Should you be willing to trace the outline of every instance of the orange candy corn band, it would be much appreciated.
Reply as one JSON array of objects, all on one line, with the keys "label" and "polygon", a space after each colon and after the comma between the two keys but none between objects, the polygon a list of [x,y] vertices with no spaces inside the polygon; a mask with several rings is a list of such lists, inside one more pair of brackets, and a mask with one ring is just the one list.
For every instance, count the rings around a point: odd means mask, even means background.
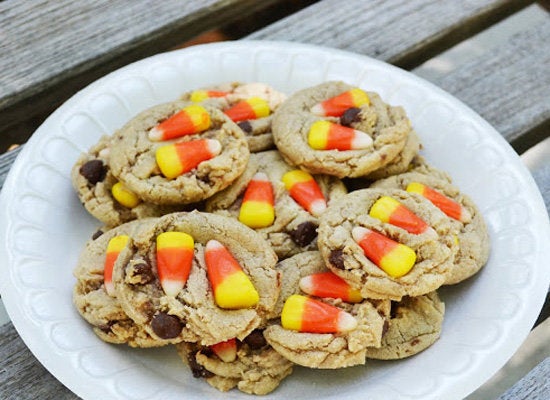
[{"label": "orange candy corn band", "polygon": [[336,307],[308,297],[299,295],[291,295],[285,302],[281,315],[281,323],[283,328],[300,332],[317,333],[335,333],[351,331],[357,327],[357,320],[350,314]]},{"label": "orange candy corn band", "polygon": [[252,228],[261,228],[273,225],[275,216],[274,203],[274,197],[272,185],[265,173],[257,173],[249,183],[245,192],[239,215],[239,221]]},{"label": "orange candy corn band", "polygon": [[431,202],[448,216],[459,221],[469,221],[471,217],[467,210],[462,207],[462,205],[439,192],[423,184],[416,182],[412,182],[406,188],[406,192],[417,193],[428,199]]},{"label": "orange candy corn band", "polygon": [[162,174],[169,179],[173,179],[197,167],[201,162],[206,161],[220,154],[221,150],[221,146],[220,142],[214,139],[201,139],[184,142],[181,142],[159,147],[156,151],[156,160]]},{"label": "orange candy corn band", "polygon": [[165,232],[158,235],[156,241],[157,245],[156,252],[157,267],[160,283],[166,295],[175,297],[184,287],[190,272],[194,255],[194,239],[188,234],[181,232]]},{"label": "orange candy corn band", "polygon": [[317,104],[311,108],[311,112],[320,116],[329,116],[338,117],[342,116],[347,109],[354,107],[359,107],[366,104],[370,104],[370,100],[367,94],[362,90],[358,88],[354,88]]},{"label": "orange candy corn band", "polygon": [[227,96],[230,92],[211,90],[196,90],[191,93],[190,100],[193,102],[200,102],[210,98],[219,98]]},{"label": "orange candy corn band", "polygon": [[198,133],[207,130],[211,125],[211,121],[210,116],[207,111],[203,107],[196,105],[191,105],[183,109],[162,122],[149,131],[149,139],[153,141],[162,141],[174,139],[183,136]]},{"label": "orange candy corn band", "polygon": [[241,101],[236,104],[223,112],[236,123],[241,121],[261,118],[266,117],[270,114],[270,110],[269,105],[266,100],[258,97],[253,97],[246,100]]},{"label": "orange candy corn band", "polygon": [[126,247],[129,241],[129,236],[124,235],[120,235],[114,237],[110,239],[108,243],[104,265],[104,286],[106,291],[109,296],[114,297],[115,295],[115,291],[114,286],[112,280],[113,268],[116,261],[120,252]]},{"label": "orange candy corn band", "polygon": [[308,143],[310,147],[316,150],[337,150],[341,151],[366,149],[372,147],[373,143],[372,138],[366,133],[348,127],[323,120],[313,122],[308,134]]},{"label": "orange candy corn band", "polygon": [[282,180],[291,197],[303,208],[314,216],[318,216],[326,209],[327,204],[323,194],[319,186],[313,177],[307,172],[299,170],[292,170],[283,175]]},{"label": "orange candy corn band", "polygon": [[364,251],[366,257],[385,272],[392,277],[397,278],[404,276],[412,269],[416,261],[416,253],[409,247],[393,240],[377,232],[361,227],[356,227],[352,229],[352,237]]},{"label": "orange candy corn band", "polygon": [[353,288],[343,279],[331,272],[327,271],[310,275],[302,278],[299,282],[300,289],[307,294],[319,297],[332,298],[339,298],[350,303],[357,303],[363,300],[359,290]]},{"label": "orange candy corn band", "polygon": [[407,232],[415,234],[420,234],[426,231],[429,227],[429,225],[415,214],[398,201],[388,196],[382,196],[373,204],[369,212],[369,215],[382,221],[405,229]]},{"label": "orange candy corn band", "polygon": [[237,356],[237,343],[235,338],[226,341],[215,344],[210,346],[210,348],[222,361],[227,362],[232,362],[236,360]]},{"label": "orange candy corn band", "polygon": [[237,261],[226,248],[219,242],[215,240],[211,240],[206,244],[205,251],[205,260],[208,277],[213,289],[215,301],[219,307],[227,309],[239,309],[253,307],[259,302],[259,295],[252,283]]}]

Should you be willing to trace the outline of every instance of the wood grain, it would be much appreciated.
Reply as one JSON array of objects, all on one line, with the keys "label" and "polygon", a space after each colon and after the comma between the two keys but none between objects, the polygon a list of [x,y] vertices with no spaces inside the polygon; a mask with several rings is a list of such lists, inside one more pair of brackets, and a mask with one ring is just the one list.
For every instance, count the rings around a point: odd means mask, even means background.
[{"label": "wood grain", "polygon": [[546,358],[523,378],[501,396],[500,396],[498,400],[546,400],[550,399],[550,358]]}]

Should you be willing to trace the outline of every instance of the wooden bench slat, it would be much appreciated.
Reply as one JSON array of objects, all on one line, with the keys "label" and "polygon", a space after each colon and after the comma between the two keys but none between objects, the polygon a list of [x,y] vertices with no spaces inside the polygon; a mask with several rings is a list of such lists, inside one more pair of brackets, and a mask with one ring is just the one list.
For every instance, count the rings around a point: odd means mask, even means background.
[{"label": "wooden bench slat", "polygon": [[12,127],[37,115],[49,114],[71,95],[86,85],[109,72],[129,63],[172,48],[201,33],[243,17],[274,4],[279,0],[168,0],[153,2],[146,0],[96,0],[75,2],[71,0],[31,0],[25,1],[8,0],[0,2],[0,64],[2,68],[2,79],[0,83],[0,141],[20,143],[29,137],[19,138],[10,134]]},{"label": "wooden bench slat", "polygon": [[517,151],[521,153],[549,135],[550,129],[550,102],[548,98],[548,89],[550,85],[550,47],[548,41],[550,37],[550,17],[538,25],[512,36],[510,41],[489,51],[481,57],[474,60],[447,74],[434,82],[466,103],[495,127]]},{"label": "wooden bench slat", "polygon": [[523,378],[502,395],[498,400],[546,400],[550,398],[550,357],[544,360],[532,370]]},{"label": "wooden bench slat", "polygon": [[315,44],[347,50],[377,58],[405,68],[410,69],[446,49],[526,6],[533,1],[513,0],[445,1],[435,0],[412,0],[404,2],[399,0],[380,0],[366,2],[362,0],[323,0],[248,36],[251,39],[285,40]]}]

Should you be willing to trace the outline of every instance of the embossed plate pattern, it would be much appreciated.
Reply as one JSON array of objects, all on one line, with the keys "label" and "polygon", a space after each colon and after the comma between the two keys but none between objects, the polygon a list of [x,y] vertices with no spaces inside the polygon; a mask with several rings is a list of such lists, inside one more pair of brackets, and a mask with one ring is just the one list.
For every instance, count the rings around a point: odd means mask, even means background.
[{"label": "embossed plate pattern", "polygon": [[[189,399],[220,398],[220,394],[202,381],[194,379],[171,348],[139,350],[105,344],[95,337],[90,328],[78,315],[71,303],[72,271],[82,246],[99,225],[81,206],[70,185],[70,170],[79,153],[88,149],[104,133],[111,133],[138,112],[152,105],[174,99],[185,90],[225,81],[263,81],[286,93],[331,79],[340,79],[380,93],[387,102],[404,106],[424,144],[423,154],[434,165],[450,172],[456,184],[476,201],[487,220],[492,242],[492,252],[488,265],[472,280],[440,291],[447,308],[441,339],[426,351],[412,358],[396,362],[370,362],[366,365],[337,371],[319,371],[299,368],[268,398],[281,399],[296,398],[339,399],[349,396],[374,399],[443,399],[462,398],[483,383],[509,359],[527,335],[541,307],[550,279],[550,270],[543,265],[550,257],[550,234],[547,214],[536,186],[517,156],[497,132],[480,117],[453,97],[414,75],[366,57],[331,49],[291,43],[242,41],[199,46],[151,57],[123,68],[97,81],[75,95],[47,119],[31,138],[13,166],[0,197],[2,297],[12,321],[26,344],[53,375],[84,399]],[[250,398],[233,390],[225,398]]]}]

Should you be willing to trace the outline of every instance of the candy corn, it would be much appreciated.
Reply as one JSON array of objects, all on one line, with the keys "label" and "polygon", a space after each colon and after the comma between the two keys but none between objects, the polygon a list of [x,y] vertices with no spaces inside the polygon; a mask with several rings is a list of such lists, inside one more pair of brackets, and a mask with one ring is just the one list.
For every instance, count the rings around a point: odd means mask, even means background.
[{"label": "candy corn", "polygon": [[166,295],[175,297],[181,290],[184,286],[188,278],[191,268],[194,255],[194,238],[187,234],[182,232],[165,232],[158,235],[156,241],[157,246],[156,251],[157,268],[160,282],[163,289]]},{"label": "candy corn", "polygon": [[159,147],[156,151],[156,161],[163,175],[169,179],[173,179],[197,167],[202,162],[210,159],[221,153],[221,146],[220,142],[214,139],[200,139],[184,142],[176,143]]},{"label": "candy corn", "polygon": [[302,207],[314,216],[318,216],[326,209],[327,205],[326,201],[320,188],[312,176],[307,172],[299,170],[292,170],[283,175],[282,180],[291,197]]},{"label": "candy corn", "polygon": [[412,269],[416,261],[416,254],[411,248],[395,241],[381,234],[362,227],[356,227],[352,229],[352,237],[360,246],[363,250],[366,257],[392,277],[397,278],[404,276]]},{"label": "candy corn", "polygon": [[428,199],[431,202],[448,216],[459,221],[466,222],[471,219],[471,215],[462,205],[428,186],[417,182],[412,182],[407,185],[406,192],[417,193]]},{"label": "candy corn", "polygon": [[429,228],[428,224],[411,211],[398,201],[388,196],[382,196],[373,204],[369,212],[369,215],[382,221],[403,228],[409,233],[418,234],[425,232]]},{"label": "candy corn", "polygon": [[350,303],[357,303],[363,300],[359,290],[353,288],[344,280],[330,271],[317,273],[301,278],[299,284],[300,289],[307,294],[319,297],[334,298],[339,298]]},{"label": "candy corn", "polygon": [[239,215],[239,221],[252,228],[262,228],[272,225],[275,217],[274,204],[273,188],[266,174],[259,172],[251,179],[245,192]]},{"label": "candy corn", "polygon": [[219,307],[227,309],[235,309],[248,308],[256,305],[259,301],[259,295],[252,283],[237,261],[231,254],[224,245],[215,240],[211,240],[206,244],[205,253],[205,259],[208,277],[213,289],[215,301]]},{"label": "candy corn", "polygon": [[123,206],[129,208],[134,208],[141,202],[138,196],[127,188],[120,182],[118,182],[111,187],[111,192],[116,201]]},{"label": "candy corn", "polygon": [[319,120],[311,125],[308,135],[308,143],[310,147],[316,150],[341,150],[339,151],[366,149],[373,146],[373,142],[370,136],[363,132],[348,127],[323,120]]},{"label": "candy corn", "polygon": [[235,338],[226,341],[215,344],[209,347],[223,362],[232,362],[236,360],[237,356],[237,343]]},{"label": "candy corn", "polygon": [[112,281],[113,268],[116,261],[120,252],[125,248],[129,240],[129,237],[125,235],[120,235],[114,237],[109,240],[106,252],[106,256],[104,264],[104,286],[106,291],[108,295],[114,297],[115,293],[114,285]]},{"label": "candy corn", "polygon": [[235,122],[246,120],[256,119],[268,116],[270,114],[270,110],[269,105],[266,100],[258,97],[252,97],[250,98],[239,102],[234,105],[230,108],[224,111],[227,116]]},{"label": "candy corn", "polygon": [[359,107],[366,104],[366,105],[370,105],[370,100],[367,94],[362,90],[358,88],[354,88],[324,101],[313,106],[310,111],[314,114],[321,116],[329,116],[340,117],[348,109],[354,107]]},{"label": "candy corn", "polygon": [[338,333],[351,331],[357,327],[357,320],[350,314],[336,307],[308,297],[299,295],[291,295],[285,302],[281,315],[281,321],[283,328],[300,332],[319,333]]},{"label": "candy corn", "polygon": [[211,121],[210,116],[204,108],[198,105],[191,105],[183,109],[162,122],[158,125],[150,130],[148,135],[150,140],[155,141],[163,141],[172,139],[187,135],[198,133],[207,130],[211,125]]},{"label": "candy corn", "polygon": [[190,100],[193,102],[200,102],[210,98],[218,98],[228,96],[229,92],[222,91],[208,90],[196,90],[191,93]]}]

